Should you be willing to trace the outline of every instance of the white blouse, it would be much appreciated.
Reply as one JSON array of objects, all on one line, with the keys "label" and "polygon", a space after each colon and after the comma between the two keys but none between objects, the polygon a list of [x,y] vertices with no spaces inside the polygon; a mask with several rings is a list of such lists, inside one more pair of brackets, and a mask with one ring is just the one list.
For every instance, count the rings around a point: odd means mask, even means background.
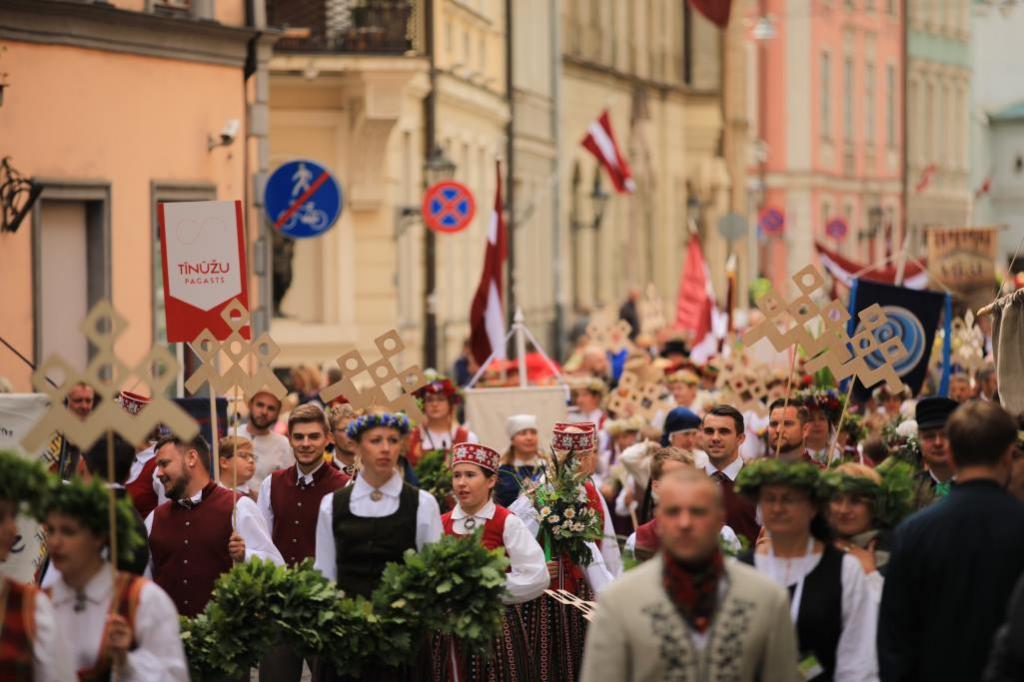
[{"label": "white blouse", "polygon": [[[550,582],[542,548],[517,515],[509,514],[505,521],[502,540],[512,568],[506,575],[506,593],[503,597],[503,602],[507,604],[521,603],[540,597],[548,587]],[[489,500],[481,509],[471,516],[466,514],[458,504],[451,514],[453,531],[457,535],[467,535],[484,526],[496,513],[496,504]],[[469,518],[475,519],[475,526],[471,529],[466,529],[466,523]]]},{"label": "white blouse", "polygon": [[[379,518],[392,515],[398,511],[403,483],[400,473],[395,472],[389,481],[379,488],[382,494],[381,499],[374,501],[370,495],[375,489],[361,476],[356,478],[350,498],[350,511],[354,516],[368,518]],[[333,498],[340,490],[323,497],[320,504],[316,529],[315,566],[328,579],[337,581],[336,544],[333,529]],[[417,551],[429,543],[437,542],[443,534],[438,504],[433,496],[419,489],[415,539]]]},{"label": "white blouse", "polygon": [[[835,682],[875,682],[879,679],[875,645],[878,613],[877,604],[873,603],[869,586],[860,563],[855,557],[845,554],[842,560],[841,574],[842,588],[841,611],[842,630],[837,648],[834,678]],[[779,558],[769,554],[754,553],[755,568],[774,579],[785,589],[794,586],[820,563],[823,553],[808,555],[803,561],[799,558],[789,559]]]},{"label": "white blouse", "polygon": [[[137,648],[128,652],[120,678],[123,682],[188,682],[189,675],[179,630],[177,611],[171,599],[159,586],[147,580],[140,593],[133,632]],[[76,612],[77,592],[62,580],[54,586],[52,598],[57,627],[72,665],[77,670],[92,667],[97,661],[113,594],[113,572],[108,563],[102,568],[83,589],[84,601]]]}]

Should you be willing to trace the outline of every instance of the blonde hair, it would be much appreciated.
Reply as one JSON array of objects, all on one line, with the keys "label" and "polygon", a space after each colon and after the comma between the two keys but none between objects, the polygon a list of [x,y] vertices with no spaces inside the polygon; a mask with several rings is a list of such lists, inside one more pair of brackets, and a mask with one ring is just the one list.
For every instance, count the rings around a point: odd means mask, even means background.
[{"label": "blonde hair", "polygon": [[665,463],[670,461],[679,462],[691,468],[695,468],[695,460],[693,454],[689,451],[681,448],[673,447],[663,447],[655,450],[651,463],[650,476],[651,480],[659,480],[662,476]]},{"label": "blonde hair", "polygon": [[835,470],[841,474],[847,476],[867,479],[878,485],[882,485],[882,477],[877,471],[865,465],[854,462],[848,462],[838,466]]},{"label": "blonde hair", "polygon": [[218,441],[219,451],[219,455],[221,459],[231,459],[239,449],[246,446],[252,451],[252,440],[241,436],[233,436],[229,435],[222,438]]},{"label": "blonde hair", "polygon": [[330,407],[327,414],[330,429],[332,432],[337,430],[338,426],[347,420],[354,419],[358,416],[357,412],[351,404],[346,403]]}]

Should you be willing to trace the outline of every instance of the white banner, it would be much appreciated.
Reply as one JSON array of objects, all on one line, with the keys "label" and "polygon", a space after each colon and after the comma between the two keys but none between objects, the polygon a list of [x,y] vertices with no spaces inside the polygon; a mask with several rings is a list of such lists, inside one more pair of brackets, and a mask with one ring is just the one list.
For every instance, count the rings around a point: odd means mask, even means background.
[{"label": "white banner", "polygon": [[[42,419],[50,404],[49,398],[42,394],[0,394],[0,450],[12,450],[28,458],[37,458],[49,464],[50,450],[32,454],[25,453],[20,446],[20,441],[36,423]],[[34,520],[21,516],[18,520],[18,533],[8,559],[0,564],[0,575],[22,582],[33,582],[37,570],[45,556],[43,543],[44,538],[40,524]]]},{"label": "white banner", "polygon": [[567,388],[560,386],[539,387],[481,388],[468,389],[463,392],[467,424],[479,438],[481,443],[504,453],[508,449],[510,441],[506,428],[506,421],[511,416],[519,414],[531,414],[537,417],[540,448],[546,451],[550,449],[550,439],[554,424],[567,418]]}]

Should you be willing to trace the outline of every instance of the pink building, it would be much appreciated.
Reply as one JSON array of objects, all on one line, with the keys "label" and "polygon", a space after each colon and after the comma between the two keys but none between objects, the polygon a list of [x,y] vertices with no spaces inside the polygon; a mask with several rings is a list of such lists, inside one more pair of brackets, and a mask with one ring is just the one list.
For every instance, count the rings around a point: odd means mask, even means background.
[{"label": "pink building", "polygon": [[[903,169],[902,83],[903,79],[901,3],[896,0],[762,0],[761,14],[771,18],[774,38],[762,23],[752,33],[750,60],[754,91],[750,93],[757,127],[753,134],[764,141],[750,165],[751,186],[765,188],[755,208],[776,208],[785,215],[784,234],[759,243],[761,273],[782,286],[791,274],[815,259],[815,240],[857,261],[878,263],[901,245]],[[839,229],[829,234],[829,222]]]}]

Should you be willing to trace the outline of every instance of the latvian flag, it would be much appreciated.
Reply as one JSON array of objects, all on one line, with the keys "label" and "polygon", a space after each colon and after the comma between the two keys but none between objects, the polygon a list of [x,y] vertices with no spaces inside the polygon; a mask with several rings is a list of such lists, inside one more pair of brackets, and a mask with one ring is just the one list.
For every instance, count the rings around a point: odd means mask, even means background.
[{"label": "latvian flag", "polygon": [[581,142],[582,146],[591,152],[606,169],[615,188],[620,193],[631,193],[636,190],[628,162],[621,153],[611,125],[609,112],[605,109],[598,118],[587,128],[587,134]]},{"label": "latvian flag", "polygon": [[470,316],[471,333],[470,338],[472,352],[477,362],[483,364],[493,353],[497,359],[506,359],[505,338],[505,319],[503,305],[503,267],[507,254],[506,228],[503,213],[502,184],[501,169],[498,161],[495,203],[489,226],[482,275],[471,305]]}]

